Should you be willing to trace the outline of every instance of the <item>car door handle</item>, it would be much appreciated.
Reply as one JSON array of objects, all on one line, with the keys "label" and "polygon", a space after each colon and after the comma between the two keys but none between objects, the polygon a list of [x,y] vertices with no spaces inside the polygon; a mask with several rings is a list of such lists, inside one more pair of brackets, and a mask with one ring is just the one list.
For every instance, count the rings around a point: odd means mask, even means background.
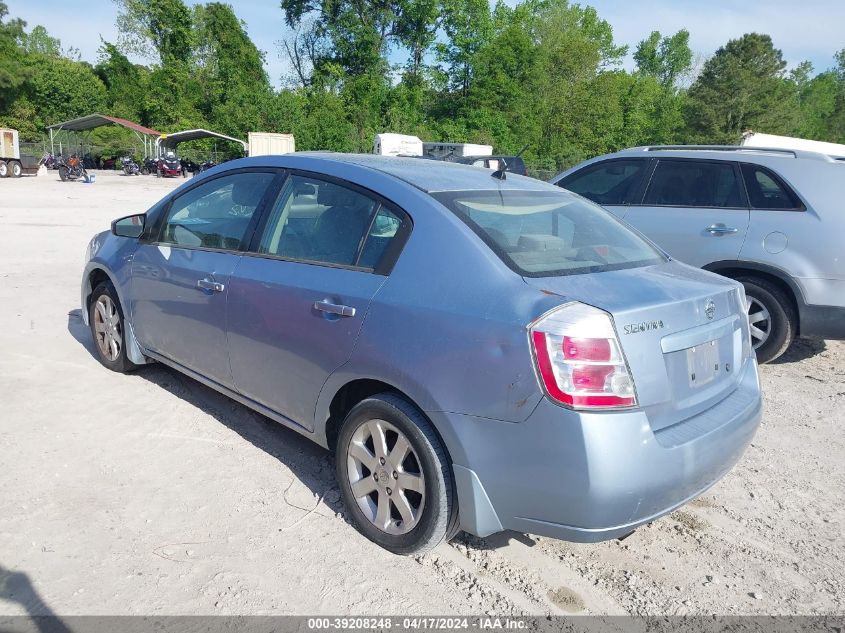
[{"label": "car door handle", "polygon": [[197,280],[197,289],[208,290],[215,292],[222,292],[225,290],[225,286],[223,283],[217,282],[207,278]]},{"label": "car door handle", "polygon": [[345,317],[354,317],[356,313],[356,309],[353,307],[342,305],[332,303],[326,300],[314,302],[314,309],[323,312],[337,315]]},{"label": "car door handle", "polygon": [[738,232],[738,228],[728,227],[723,224],[715,224],[706,228],[705,230],[713,235],[733,234]]}]

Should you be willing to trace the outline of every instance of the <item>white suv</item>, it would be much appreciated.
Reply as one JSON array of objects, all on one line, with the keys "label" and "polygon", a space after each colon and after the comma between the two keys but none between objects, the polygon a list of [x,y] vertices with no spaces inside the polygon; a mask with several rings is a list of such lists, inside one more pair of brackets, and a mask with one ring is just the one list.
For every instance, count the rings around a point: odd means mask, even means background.
[{"label": "white suv", "polygon": [[845,166],[845,159],[807,151],[726,146],[655,146],[635,148],[591,159],[553,178],[551,182],[599,203],[656,242],[674,258],[735,279],[745,286],[754,346],[760,363],[770,361],[782,355],[796,335],[845,340]]}]

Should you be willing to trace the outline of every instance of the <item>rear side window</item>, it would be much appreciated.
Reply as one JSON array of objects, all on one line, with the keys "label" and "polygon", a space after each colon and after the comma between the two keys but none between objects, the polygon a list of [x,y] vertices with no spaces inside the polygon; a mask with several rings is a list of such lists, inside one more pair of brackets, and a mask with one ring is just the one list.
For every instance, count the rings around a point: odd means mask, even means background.
[{"label": "rear side window", "polygon": [[253,215],[276,174],[265,172],[242,172],[211,180],[175,198],[171,205],[161,229],[160,242],[186,247],[238,250],[245,237]]},{"label": "rear side window", "polygon": [[614,160],[587,167],[558,182],[558,185],[602,205],[615,205],[634,204],[639,201],[634,199],[647,162],[643,160]]},{"label": "rear side window", "polygon": [[803,210],[804,206],[791,189],[777,176],[769,170],[760,166],[747,163],[742,163],[741,168],[747,190],[751,207],[755,209]]},{"label": "rear side window", "polygon": [[259,253],[308,262],[375,269],[379,266],[394,239],[403,232],[404,220],[397,214],[386,208],[375,198],[337,183],[306,176],[293,175],[287,181],[273,208],[259,246]]},{"label": "rear side window", "polygon": [[698,161],[693,160],[685,161],[659,160],[646,192],[643,204],[657,206],[697,207],[714,208],[744,208],[740,185],[734,165],[728,162]]},{"label": "rear side window", "polygon": [[451,210],[484,240],[506,264],[521,275],[533,277],[555,276],[630,268],[662,262],[664,258],[658,251],[603,209],[563,191],[475,191],[445,192],[432,195]]}]

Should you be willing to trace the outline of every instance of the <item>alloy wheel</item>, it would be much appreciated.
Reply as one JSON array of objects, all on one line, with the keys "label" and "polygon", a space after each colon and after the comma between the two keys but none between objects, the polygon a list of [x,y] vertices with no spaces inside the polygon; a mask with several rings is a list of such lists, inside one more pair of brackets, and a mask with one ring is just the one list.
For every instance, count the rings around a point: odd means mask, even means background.
[{"label": "alloy wheel", "polygon": [[95,304],[94,315],[94,323],[95,339],[101,355],[109,361],[114,362],[119,358],[122,345],[122,327],[119,314],[113,301],[108,295],[104,294],[99,296]]},{"label": "alloy wheel", "polygon": [[354,433],[347,447],[347,475],[352,494],[365,517],[379,529],[388,534],[399,535],[408,533],[418,524],[423,512],[425,503],[425,479],[417,455],[407,437],[393,425],[381,419],[372,419],[361,424]]},{"label": "alloy wheel", "polygon": [[747,297],[747,310],[753,347],[756,350],[767,341],[771,333],[771,316],[769,311],[764,304],[754,297]]}]

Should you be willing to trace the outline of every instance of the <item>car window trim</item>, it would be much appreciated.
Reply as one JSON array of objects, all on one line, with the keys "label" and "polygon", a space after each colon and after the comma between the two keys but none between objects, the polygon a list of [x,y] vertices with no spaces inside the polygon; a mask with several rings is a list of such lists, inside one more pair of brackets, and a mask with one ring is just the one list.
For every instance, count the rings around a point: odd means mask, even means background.
[{"label": "car window trim", "polygon": [[[750,210],[750,203],[745,186],[743,177],[737,161],[724,160],[705,158],[675,157],[663,158],[653,159],[654,163],[651,167],[648,176],[648,184],[643,188],[639,203],[629,205],[631,206],[661,208],[696,209],[707,210]],[[693,162],[726,164],[732,166],[735,177],[742,186],[739,187],[740,193],[744,206],[716,206],[694,205],[674,205],[645,203],[645,196],[653,181],[653,177],[656,172],[660,162]]]},{"label": "car window trim", "polygon": [[[412,217],[398,205],[376,192],[352,182],[331,175],[299,169],[287,169],[270,201],[264,207],[248,244],[242,255],[247,256],[320,266],[337,269],[343,269],[386,276],[390,274],[411,234],[413,227]],[[355,264],[351,265],[296,258],[259,252],[260,244],[269,222],[272,210],[287,186],[288,180],[293,176],[312,178],[341,186],[371,198],[377,204],[367,229],[360,241],[355,256]],[[376,267],[357,266],[378,212],[385,207],[400,218],[401,224]]]},{"label": "car window trim", "polygon": [[[637,184],[633,191],[632,200],[642,200],[645,190],[643,186],[646,176],[650,177],[650,174],[653,169],[649,164],[653,159],[636,156],[634,157],[617,157],[609,159],[601,160],[586,166],[582,169],[560,180],[555,184],[569,191],[564,182],[581,174],[586,171],[592,171],[604,166],[615,162],[644,163],[643,169],[640,173]],[[631,202],[627,202],[620,204],[607,204],[599,206],[614,207],[622,207],[633,206],[637,203]]]},{"label": "car window trim", "polygon": [[760,169],[775,181],[774,182],[799,202],[800,206],[789,208],[755,207],[751,205],[751,196],[747,195],[748,204],[751,211],[769,211],[792,212],[807,212],[807,206],[803,199],[799,196],[794,188],[785,181],[785,179],[769,167],[749,161],[742,161],[740,168],[740,173],[744,187],[747,193],[748,184],[742,169],[742,165],[748,165],[752,168]]},{"label": "car window trim", "polygon": [[[151,230],[149,239],[138,240],[145,245],[162,246],[191,250],[243,254],[253,238],[260,217],[269,201],[275,198],[275,192],[280,182],[284,181],[286,169],[274,167],[246,167],[229,170],[204,179],[173,195],[163,204]],[[270,182],[252,216],[245,232],[237,249],[177,244],[161,240],[161,234],[165,223],[175,201],[198,188],[221,178],[237,175],[243,173],[265,173],[274,174],[274,178]]]}]

